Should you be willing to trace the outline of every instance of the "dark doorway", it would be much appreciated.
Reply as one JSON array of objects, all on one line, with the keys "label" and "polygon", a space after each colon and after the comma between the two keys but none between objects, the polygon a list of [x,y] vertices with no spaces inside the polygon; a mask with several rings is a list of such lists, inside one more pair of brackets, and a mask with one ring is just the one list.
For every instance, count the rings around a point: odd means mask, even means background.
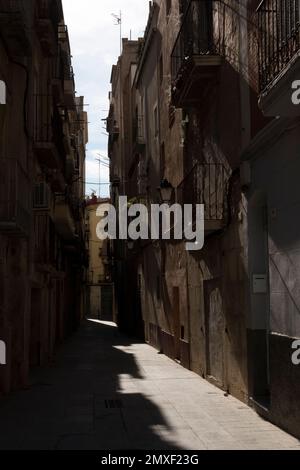
[{"label": "dark doorway", "polygon": [[181,329],[180,308],[180,292],[179,287],[174,287],[173,290],[173,317],[174,325],[173,323],[174,333],[174,341],[175,357],[179,362],[181,359],[181,344],[180,340],[181,336]]},{"label": "dark doorway", "polygon": [[101,288],[101,305],[100,314],[101,320],[108,321],[113,321],[113,297],[114,299],[113,292],[113,285],[102,285]]},{"label": "dark doorway", "polygon": [[249,218],[249,260],[251,312],[249,320],[248,339],[248,356],[250,393],[254,401],[267,408],[269,403],[269,329],[270,315],[269,282],[269,258],[268,235],[268,218],[267,199],[265,193],[261,191],[257,191],[250,201],[248,210]]}]

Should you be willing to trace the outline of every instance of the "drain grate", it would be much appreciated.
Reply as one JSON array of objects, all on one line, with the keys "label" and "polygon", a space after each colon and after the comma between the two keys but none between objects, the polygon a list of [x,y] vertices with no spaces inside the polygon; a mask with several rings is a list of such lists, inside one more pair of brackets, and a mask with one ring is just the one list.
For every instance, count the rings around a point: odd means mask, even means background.
[{"label": "drain grate", "polygon": [[119,409],[123,408],[123,404],[121,400],[117,399],[107,399],[109,400],[105,400],[105,407],[108,409]]}]

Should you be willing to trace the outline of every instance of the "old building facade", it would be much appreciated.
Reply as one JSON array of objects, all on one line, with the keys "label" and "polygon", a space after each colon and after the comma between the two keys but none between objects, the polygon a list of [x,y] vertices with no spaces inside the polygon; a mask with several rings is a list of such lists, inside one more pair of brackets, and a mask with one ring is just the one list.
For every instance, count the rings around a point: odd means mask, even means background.
[{"label": "old building facade", "polygon": [[[132,88],[138,60],[139,52],[142,45],[141,41],[131,41],[123,38],[123,52],[118,62],[112,69],[111,79],[110,108],[107,124],[107,130],[109,134],[108,152],[110,160],[111,198],[111,203],[118,209],[119,196],[128,196],[129,199],[136,196],[136,187],[129,176],[132,159],[132,136],[134,121],[134,98],[132,94]],[[132,256],[128,256],[128,246],[125,240],[115,240],[112,244],[112,269],[114,277],[115,289],[116,318],[119,326],[123,331],[129,332],[138,331],[142,335],[143,328],[140,312],[140,302],[137,302],[136,293],[138,288],[136,271],[137,267],[135,260]],[[129,304],[133,305],[132,313],[128,319],[127,308]],[[128,272],[132,272],[132,276],[126,276]]]},{"label": "old building facade", "polygon": [[[162,202],[158,188],[167,181],[174,190],[170,203],[205,204],[205,247],[197,252],[187,252],[184,241],[116,241],[114,257],[122,268],[115,270],[115,280],[121,287],[118,300],[119,320],[124,328],[137,334],[142,318],[143,334],[149,343],[229,393],[248,403],[270,420],[299,436],[300,409],[297,399],[300,371],[291,361],[293,339],[299,338],[298,259],[300,227],[292,218],[300,196],[297,183],[298,123],[299,108],[291,103],[291,87],[299,67],[299,6],[285,1],[207,1],[203,0],[151,2],[148,24],[142,41],[125,41],[119,63],[113,70],[110,123],[109,132],[113,202],[119,194],[126,194],[130,201],[139,201],[150,205]],[[122,76],[119,65],[125,62]],[[118,86],[113,86],[118,72]],[[117,111],[112,121],[112,109]],[[129,46],[134,53],[128,54]]]},{"label": "old building facade", "polygon": [[250,287],[249,331],[252,337],[250,353],[253,360],[251,366],[252,385],[255,399],[256,387],[265,384],[268,399],[262,412],[281,426],[298,436],[300,427],[300,410],[297,395],[300,384],[300,368],[291,361],[293,342],[300,338],[299,309],[299,284],[300,280],[299,265],[299,256],[300,224],[295,218],[299,205],[300,195],[297,177],[299,166],[300,131],[299,126],[300,107],[292,100],[295,89],[295,81],[299,80],[300,65],[299,58],[300,42],[299,23],[300,17],[299,2],[292,2],[267,0],[260,3],[256,15],[259,30],[258,39],[259,62],[258,66],[259,80],[259,104],[260,108],[269,121],[252,139],[242,156],[246,189],[248,226],[248,268]]},{"label": "old building facade", "polygon": [[112,282],[111,269],[111,244],[109,240],[102,240],[99,236],[98,227],[97,227],[109,209],[110,199],[97,198],[96,194],[86,199],[86,211],[85,215],[86,231],[86,236],[89,256],[89,260],[87,282],[87,301],[86,312],[89,317],[97,320],[114,321],[114,286]]},{"label": "old building facade", "polygon": [[55,346],[71,331],[77,326],[83,314],[83,307],[85,302],[82,281],[87,260],[84,239],[84,187],[85,147],[88,139],[87,120],[83,98],[76,98],[68,29],[64,22],[61,0],[50,1],[20,0],[9,1],[1,0],[0,5],[0,72],[1,94],[0,157],[1,162],[0,211],[0,286],[1,291],[0,310],[0,338],[5,342],[7,350],[7,365],[0,370],[0,392],[7,392],[28,385],[30,367],[47,363],[53,357]]}]

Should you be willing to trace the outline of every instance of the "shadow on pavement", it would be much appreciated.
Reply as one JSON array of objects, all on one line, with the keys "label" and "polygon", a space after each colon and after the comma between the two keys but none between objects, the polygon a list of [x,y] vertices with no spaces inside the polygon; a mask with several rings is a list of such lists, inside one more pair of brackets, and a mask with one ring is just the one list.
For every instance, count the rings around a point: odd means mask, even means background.
[{"label": "shadow on pavement", "polygon": [[179,449],[177,444],[164,438],[171,429],[158,406],[151,401],[151,392],[136,361],[134,353],[134,345],[127,338],[120,334],[115,326],[90,320],[85,322],[80,331],[69,340],[58,353],[56,360],[50,368],[34,370],[31,388],[0,399],[0,449],[106,450],[131,449],[155,450],[160,449]]}]

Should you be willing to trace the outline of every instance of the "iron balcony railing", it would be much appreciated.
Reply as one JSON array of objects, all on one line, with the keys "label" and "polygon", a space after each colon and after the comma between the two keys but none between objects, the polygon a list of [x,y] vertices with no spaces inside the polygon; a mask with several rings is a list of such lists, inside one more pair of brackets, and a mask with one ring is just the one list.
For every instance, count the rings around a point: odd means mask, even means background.
[{"label": "iron balcony railing", "polygon": [[0,230],[14,233],[20,235],[29,235],[30,227],[30,192],[29,179],[28,175],[16,158],[1,158],[0,161],[1,166],[0,179]]},{"label": "iron balcony railing", "polygon": [[138,115],[134,118],[133,127],[133,142],[139,145],[143,145],[145,142],[144,120],[143,116],[139,115]]},{"label": "iron balcony railing", "polygon": [[61,140],[63,136],[63,132],[62,121],[61,116],[57,107],[53,102],[53,99],[51,95],[35,95],[35,116],[34,137],[36,142],[57,142]]},{"label": "iron balcony railing", "polygon": [[0,0],[0,14],[6,14],[10,15],[24,13],[26,8],[24,0]]},{"label": "iron balcony railing", "polygon": [[30,24],[31,8],[26,0],[0,0],[0,27],[1,35],[6,43],[7,50],[11,53],[19,56],[28,55],[31,49],[30,38]]},{"label": "iron balcony railing", "polygon": [[58,24],[61,18],[61,15],[59,6],[59,2],[56,0],[40,0],[36,2],[37,6],[37,17],[40,19],[50,19],[52,22],[56,30],[58,29]]},{"label": "iron balcony railing", "polygon": [[69,54],[71,54],[70,43],[68,29],[67,25],[63,24],[60,24],[58,27],[58,39],[60,43],[64,45],[65,50],[67,50]]},{"label": "iron balcony railing", "polygon": [[210,54],[217,54],[216,46],[213,37],[213,1],[209,0],[190,0],[188,5],[185,10],[182,21],[182,25],[178,35],[171,55],[172,81],[176,81],[183,67],[191,60],[193,56],[198,56]]},{"label": "iron balcony railing", "polygon": [[63,143],[63,137],[64,139],[62,119],[57,106],[53,102],[53,97],[50,95],[35,95],[34,98],[34,135],[33,135],[35,144],[55,144],[59,153],[61,158],[65,159],[65,153]]},{"label": "iron balcony railing", "polygon": [[259,43],[259,59],[260,87],[261,91],[265,90],[283,70],[300,49],[300,4],[299,0],[263,0],[258,7]]},{"label": "iron balcony railing", "polygon": [[57,56],[55,60],[55,78],[57,79],[68,80],[73,80],[74,82],[74,71],[71,62],[71,57],[59,44],[58,52]]},{"label": "iron balcony railing", "polygon": [[64,63],[61,50],[61,46],[59,44],[58,47],[57,54],[52,60],[53,66],[52,77],[53,75],[53,80],[58,81],[60,82],[61,90],[64,90]]},{"label": "iron balcony railing", "polygon": [[61,23],[58,27],[58,31],[59,53],[61,61],[61,67],[62,67],[60,71],[63,75],[63,79],[72,81],[75,88],[74,77],[74,71],[72,66],[71,55],[70,42],[69,38],[68,27]]},{"label": "iron balcony railing", "polygon": [[229,177],[228,172],[223,164],[207,163],[202,164],[197,163],[188,174],[177,189],[177,201],[182,204],[192,204],[190,205],[203,204],[205,207],[205,221],[221,221],[226,220],[228,212],[227,202],[228,186]]}]

